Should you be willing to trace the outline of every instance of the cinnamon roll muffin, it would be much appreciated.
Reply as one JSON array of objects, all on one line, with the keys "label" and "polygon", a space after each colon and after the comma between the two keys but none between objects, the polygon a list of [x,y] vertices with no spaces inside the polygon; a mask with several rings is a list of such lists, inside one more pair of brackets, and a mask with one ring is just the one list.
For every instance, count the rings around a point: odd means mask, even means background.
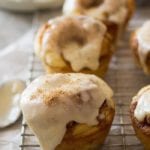
[{"label": "cinnamon roll muffin", "polygon": [[108,30],[114,39],[114,40],[118,40],[117,39],[123,30],[124,30],[133,14],[135,6],[134,0],[65,0],[64,6],[63,9],[63,13],[66,15],[85,15],[93,17],[98,19],[102,21],[107,25],[108,29]]},{"label": "cinnamon roll muffin", "polygon": [[24,118],[29,126],[33,131],[37,137],[39,141],[40,145],[43,150],[73,150],[77,149],[82,150],[98,150],[101,146],[105,139],[108,133],[112,123],[115,111],[114,104],[112,99],[113,93],[109,86],[103,81],[99,78],[93,75],[88,75],[79,73],[65,74],[57,73],[59,74],[51,74],[39,77],[29,85],[22,95],[21,106],[23,113]]},{"label": "cinnamon roll muffin", "polygon": [[133,53],[135,57],[136,62],[138,63],[141,68],[142,66],[142,68],[146,74],[150,74],[150,29],[149,31],[150,27],[150,21],[148,21],[144,23],[142,27],[138,29],[133,33],[132,32],[131,39],[131,43],[130,41],[131,48],[133,51]]},{"label": "cinnamon roll muffin", "polygon": [[107,70],[111,58],[113,53],[112,38],[107,32],[106,26],[102,23],[92,18],[84,16],[72,16],[74,17],[67,16],[63,16],[48,21],[47,23],[40,28],[37,34],[35,42],[35,49],[36,53],[42,61],[44,65],[47,72],[50,73],[58,73],[77,72],[90,73],[95,74],[99,76],[104,76]]},{"label": "cinnamon roll muffin", "polygon": [[150,85],[145,87],[133,98],[130,109],[132,122],[137,136],[140,139],[144,146],[146,150],[150,150]]}]

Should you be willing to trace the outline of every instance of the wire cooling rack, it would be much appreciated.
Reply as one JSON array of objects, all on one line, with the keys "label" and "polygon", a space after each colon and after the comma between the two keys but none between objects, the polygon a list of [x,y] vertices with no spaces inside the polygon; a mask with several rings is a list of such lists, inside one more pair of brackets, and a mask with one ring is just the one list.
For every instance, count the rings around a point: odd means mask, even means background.
[{"label": "wire cooling rack", "polygon": [[[123,39],[119,42],[118,49],[111,62],[109,70],[105,79],[110,86],[111,86],[114,91],[115,94],[114,99],[116,103],[116,113],[114,121],[109,134],[103,146],[102,150],[143,150],[143,148],[139,141],[136,137],[132,127],[130,118],[129,113],[129,105],[133,96],[136,94],[139,89],[148,84],[150,84],[150,78],[144,75],[142,71],[136,66],[133,59],[132,54],[129,48],[129,37],[130,33],[134,28],[135,30],[135,26],[140,26],[142,23],[148,17],[144,15],[146,14],[150,14],[150,10],[147,9],[143,10],[139,10],[135,16],[129,27],[126,32]],[[21,150],[40,150],[40,148],[37,140],[33,133],[30,130],[27,125],[23,122],[22,126],[21,137],[21,144],[20,146]],[[40,75],[45,73],[40,62],[32,52],[30,63],[30,67],[29,69],[30,73],[29,78],[27,82],[29,83],[34,79]],[[139,17],[139,13],[141,17],[140,19]]]}]

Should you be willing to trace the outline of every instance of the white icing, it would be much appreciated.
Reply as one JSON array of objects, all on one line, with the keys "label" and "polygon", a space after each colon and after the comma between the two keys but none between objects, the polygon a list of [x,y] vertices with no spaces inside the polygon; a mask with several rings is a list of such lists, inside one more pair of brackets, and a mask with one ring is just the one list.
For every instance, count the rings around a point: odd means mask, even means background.
[{"label": "white icing", "polygon": [[147,67],[145,63],[147,58],[147,56],[150,51],[150,21],[145,22],[144,24],[137,32],[138,48],[138,50],[140,61],[146,73],[147,71]]},{"label": "white icing", "polygon": [[96,39],[95,45],[94,43],[90,44],[92,43],[88,43],[82,48],[78,47],[78,45],[76,44],[70,44],[65,47],[67,48],[63,50],[63,53],[66,60],[70,62],[73,70],[75,71],[79,71],[84,68],[87,68],[85,67],[92,69],[90,70],[94,70],[98,69],[99,65],[99,61],[100,49],[97,45],[97,42],[100,40],[98,39],[99,40]]},{"label": "white icing", "polygon": [[137,103],[136,109],[135,110],[134,115],[137,119],[137,120],[141,122],[144,121],[145,117],[150,117],[150,87],[149,89],[145,91],[142,93],[141,93],[140,97],[135,97],[138,98]]},{"label": "white icing", "polygon": [[[107,19],[116,23],[117,23],[121,24],[125,22],[126,16],[127,18],[128,12],[127,4],[126,0],[103,0],[105,1],[101,4],[99,6],[86,9],[79,7],[81,8],[77,8],[78,6],[78,4],[77,4],[79,0],[75,0],[69,1],[71,0],[66,0],[64,4],[63,10],[64,14],[68,15],[73,14],[79,13],[93,17],[103,20],[105,20]],[[81,9],[83,10],[80,10]]]},{"label": "white icing", "polygon": [[[99,65],[100,65],[99,62],[101,51],[102,44],[104,37],[105,31],[106,33],[106,27],[102,24],[98,24],[101,30],[91,34],[94,34],[94,37],[91,37],[89,41],[86,42],[84,46],[80,46],[76,43],[68,43],[62,51],[64,58],[71,63],[71,66],[73,70],[77,72],[85,68],[92,69],[90,70],[94,70],[98,69]],[[93,22],[93,24],[91,19],[91,24],[87,26],[85,23],[83,26],[83,30],[92,30],[90,29],[95,27],[93,26],[91,26],[95,24],[95,22]],[[90,35],[90,32],[89,33]]]},{"label": "white icing", "polygon": [[98,123],[97,118],[99,114],[99,109],[106,99],[108,105],[112,106],[112,99],[113,93],[106,83],[100,79],[93,75],[77,74],[52,74],[50,75],[42,76],[31,83],[27,89],[23,92],[21,103],[21,107],[25,118],[28,124],[34,132],[38,139],[43,150],[54,150],[58,144],[60,144],[65,134],[66,130],[66,126],[69,122],[74,121],[82,124],[93,125],[97,125]]}]

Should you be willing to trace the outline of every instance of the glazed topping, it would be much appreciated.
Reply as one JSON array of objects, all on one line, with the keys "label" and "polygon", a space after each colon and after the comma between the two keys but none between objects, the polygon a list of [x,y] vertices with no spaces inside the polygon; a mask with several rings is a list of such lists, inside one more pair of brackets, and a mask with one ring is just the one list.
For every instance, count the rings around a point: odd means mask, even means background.
[{"label": "glazed topping", "polygon": [[107,19],[116,23],[122,24],[123,23],[124,23],[127,16],[128,11],[127,8],[127,1],[125,0],[96,0],[92,1],[88,0],[75,0],[69,1],[71,0],[66,0],[63,10],[65,14],[70,15],[71,13],[76,14],[81,14],[86,15],[97,18],[103,20],[107,20]]},{"label": "glazed topping", "polygon": [[150,52],[150,21],[145,22],[144,24],[137,32],[138,46],[139,44],[138,50],[140,58],[141,63],[143,66],[145,71],[147,72],[146,62],[148,55]]},{"label": "glazed topping", "polygon": [[135,97],[135,101],[137,101],[137,105],[134,113],[135,116],[138,121],[142,122],[146,120],[148,124],[149,123],[150,125],[150,86],[147,86],[144,90],[140,91],[140,93]]},{"label": "glazed topping", "polygon": [[[89,69],[94,70],[98,69],[99,65],[99,61],[101,53],[101,49],[104,37],[106,32],[106,28],[104,24],[103,24],[98,21],[88,17],[78,16],[75,17],[60,17],[49,21],[43,32],[42,30],[42,37],[40,43],[40,48],[35,48],[38,49],[42,49],[40,53],[45,53],[46,60],[45,60],[47,64],[53,67],[61,67],[65,66],[67,62],[69,62],[73,70],[73,71],[77,72],[85,68]],[[40,42],[35,42],[38,43]]]},{"label": "glazed topping", "polygon": [[65,134],[67,124],[73,121],[83,124],[92,125],[97,125],[98,123],[97,118],[99,114],[99,109],[106,100],[108,106],[112,107],[112,95],[113,95],[112,91],[107,84],[97,77],[93,75],[77,74],[53,74],[44,76],[37,79],[29,85],[29,87],[24,91],[21,103],[22,111],[23,109],[23,114],[27,122],[34,132],[38,138],[41,146],[45,150],[54,150],[58,144],[60,144]]}]

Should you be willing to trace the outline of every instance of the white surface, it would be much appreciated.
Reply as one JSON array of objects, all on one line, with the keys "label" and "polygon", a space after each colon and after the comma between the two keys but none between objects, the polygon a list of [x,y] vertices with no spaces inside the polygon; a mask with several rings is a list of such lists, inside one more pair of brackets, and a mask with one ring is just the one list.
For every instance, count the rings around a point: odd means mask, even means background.
[{"label": "white surface", "polygon": [[0,7],[3,8],[16,11],[29,12],[41,9],[55,8],[59,7],[63,4],[63,0],[0,0]]},{"label": "white surface", "polygon": [[28,66],[29,58],[30,54],[33,49],[32,48],[33,35],[34,35],[33,31],[30,31],[26,34],[20,39],[14,43],[10,44],[9,46],[2,50],[2,51],[0,54],[0,68],[1,72],[0,74],[1,82],[4,80],[8,80],[16,78],[23,80],[27,79],[28,71]]}]

